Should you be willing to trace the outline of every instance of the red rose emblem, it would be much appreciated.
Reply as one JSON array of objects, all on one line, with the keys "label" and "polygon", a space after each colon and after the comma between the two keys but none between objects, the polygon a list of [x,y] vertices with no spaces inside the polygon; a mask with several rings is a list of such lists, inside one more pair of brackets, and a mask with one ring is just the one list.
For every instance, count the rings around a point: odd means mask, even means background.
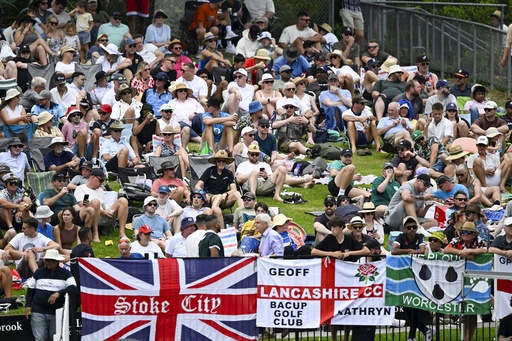
[{"label": "red rose emblem", "polygon": [[360,275],[363,276],[375,275],[376,268],[377,267],[372,264],[362,264],[361,266],[360,264],[359,271]]}]

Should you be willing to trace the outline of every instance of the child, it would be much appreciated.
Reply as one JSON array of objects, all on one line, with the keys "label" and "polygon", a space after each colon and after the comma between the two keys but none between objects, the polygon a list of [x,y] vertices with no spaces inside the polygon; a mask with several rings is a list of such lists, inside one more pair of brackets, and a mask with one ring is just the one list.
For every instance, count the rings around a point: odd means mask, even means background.
[{"label": "child", "polygon": [[40,34],[43,39],[46,39],[46,34],[47,28],[45,24],[41,22],[41,20],[36,16],[37,10],[36,8],[30,7],[27,11],[27,15],[37,23],[34,25],[34,29]]},{"label": "child", "polygon": [[91,35],[90,33],[94,26],[93,16],[86,10],[87,6],[87,1],[79,1],[77,4],[75,9],[68,14],[76,17],[76,29],[78,36],[80,40],[80,45],[79,49],[80,53],[80,59],[83,64],[87,59],[89,48],[89,44],[91,41]]},{"label": "child", "polygon": [[66,35],[64,38],[64,41],[63,46],[68,46],[72,47],[79,52],[80,48],[80,43],[79,38],[76,32],[76,27],[74,23],[71,22],[67,24],[65,29]]}]

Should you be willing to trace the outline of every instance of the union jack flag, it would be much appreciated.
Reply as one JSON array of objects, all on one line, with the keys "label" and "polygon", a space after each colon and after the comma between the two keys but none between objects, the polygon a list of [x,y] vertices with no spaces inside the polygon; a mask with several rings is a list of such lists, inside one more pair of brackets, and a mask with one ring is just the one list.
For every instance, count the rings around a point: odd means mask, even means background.
[{"label": "union jack flag", "polygon": [[249,258],[175,259],[171,258],[152,260],[127,260],[79,258],[80,272],[82,311],[82,341],[110,340],[116,340],[120,338],[133,338],[139,340],[257,340],[256,314],[257,277],[254,257]]}]

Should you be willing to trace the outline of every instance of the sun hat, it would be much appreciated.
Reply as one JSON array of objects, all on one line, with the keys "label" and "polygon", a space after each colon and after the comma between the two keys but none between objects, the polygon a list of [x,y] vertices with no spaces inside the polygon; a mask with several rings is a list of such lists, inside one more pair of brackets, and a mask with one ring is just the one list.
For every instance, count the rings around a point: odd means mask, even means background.
[{"label": "sun hat", "polygon": [[227,160],[226,163],[229,164],[233,162],[234,160],[234,158],[230,157],[226,151],[221,149],[222,150],[217,151],[214,157],[212,157],[208,159],[209,163],[216,165],[217,158],[218,159],[223,159]]},{"label": "sun hat", "polygon": [[172,97],[175,98],[177,97],[177,91],[181,89],[183,89],[187,90],[188,97],[191,97],[193,94],[193,90],[187,87],[187,85],[183,83],[178,83],[180,84],[176,84],[171,92]]},{"label": "sun hat", "polygon": [[17,96],[21,95],[19,91],[17,89],[13,88],[8,90],[7,89],[6,95],[4,99],[6,101],[11,99]]},{"label": "sun hat", "polygon": [[63,261],[65,260],[65,257],[63,255],[59,254],[58,250],[50,249],[46,251],[44,256],[42,258],[46,260],[50,260]]},{"label": "sun hat", "polygon": [[283,52],[283,55],[285,59],[289,62],[294,62],[300,55],[298,48],[292,45],[287,47],[286,47]]},{"label": "sun hat", "polygon": [[362,209],[358,212],[361,214],[368,213],[374,213],[376,210],[374,203],[370,202],[365,202],[363,205]]},{"label": "sun hat", "polygon": [[176,134],[176,132],[172,126],[172,125],[168,124],[170,125],[168,125],[161,131],[163,135],[164,133],[167,134]]},{"label": "sun hat", "polygon": [[249,111],[248,109],[249,114],[251,114],[255,113],[264,109],[264,106],[259,102],[261,101],[256,100],[254,101],[252,101],[249,105]]},{"label": "sun hat", "polygon": [[99,45],[106,53],[114,55],[118,55],[119,56],[123,54],[119,52],[117,45],[113,44],[114,43],[110,43],[106,46],[105,46],[101,44]]},{"label": "sun hat", "polygon": [[418,221],[415,217],[411,216],[408,216],[404,218],[402,222],[402,225],[405,225],[408,221],[412,220],[418,225],[419,225]]},{"label": "sun hat", "polygon": [[261,152],[259,146],[260,145],[255,144],[251,144],[248,148],[248,153],[259,153]]},{"label": "sun hat", "polygon": [[332,27],[327,23],[321,23],[323,24],[319,24],[318,27],[319,27],[326,31],[330,33],[332,33]]},{"label": "sun hat", "polygon": [[34,217],[37,219],[42,219],[52,217],[54,213],[50,208],[50,207],[46,205],[42,205],[38,207],[37,208],[36,213]]},{"label": "sun hat", "polygon": [[446,157],[446,160],[454,160],[465,156],[471,153],[467,152],[469,151],[464,151],[460,145],[453,145],[455,146],[451,146],[448,151],[449,151],[450,156]]},{"label": "sun hat", "polygon": [[295,85],[296,85],[300,82],[304,82],[307,87],[309,85],[309,81],[304,77],[299,77],[301,76],[297,77],[292,80]]},{"label": "sun hat", "polygon": [[472,222],[467,222],[465,223],[464,223],[461,229],[463,231],[469,231],[474,233],[479,234],[478,230],[476,228],[475,224]]},{"label": "sun hat", "polygon": [[130,90],[132,95],[132,97],[136,95],[137,91],[133,88],[129,86],[129,85],[125,83],[120,85],[117,93],[115,98],[118,102],[121,98],[121,93],[125,90]]},{"label": "sun hat", "polygon": [[11,138],[11,139],[9,143],[9,147],[16,146],[24,146],[24,145],[18,137],[15,137]]},{"label": "sun hat", "polygon": [[150,202],[155,201],[155,203],[157,199],[156,198],[152,196],[149,196],[145,198],[143,204],[143,206],[147,206]]},{"label": "sun hat", "polygon": [[258,49],[256,53],[253,58],[257,59],[266,60],[268,60],[267,61],[271,59],[267,50],[265,49]]},{"label": "sun hat", "polygon": [[402,73],[404,72],[400,66],[395,64],[395,65],[390,66],[388,70],[388,75],[390,75],[394,73]]},{"label": "sun hat", "polygon": [[157,173],[163,173],[164,170],[172,169],[176,168],[177,165],[174,165],[172,161],[168,160],[163,162],[162,163],[159,170],[158,169]]},{"label": "sun hat", "polygon": [[178,44],[182,45],[182,48],[185,49],[187,45],[183,42],[182,42],[178,39],[176,38],[174,39],[170,42],[168,46],[168,50],[171,50],[174,46],[174,45]]},{"label": "sun hat", "polygon": [[53,138],[52,139],[50,145],[47,147],[51,148],[55,145],[53,144],[59,144],[68,145],[69,143],[70,142],[66,141],[61,137],[55,137]]},{"label": "sun hat", "polygon": [[281,213],[275,216],[272,221],[271,224],[272,227],[284,225],[286,223],[293,220],[292,218],[288,218],[286,215]]},{"label": "sun hat", "polygon": [[481,216],[483,216],[479,205],[471,204],[470,204],[466,206],[464,210],[464,213],[473,213],[477,214]]},{"label": "sun hat", "polygon": [[120,130],[124,130],[124,126],[123,125],[120,121],[116,121],[114,122],[109,126],[109,130],[119,129]]},{"label": "sun hat", "polygon": [[495,127],[491,127],[486,130],[486,137],[488,138],[492,138],[496,136],[501,135],[502,133],[498,131],[499,130]]},{"label": "sun hat", "polygon": [[53,115],[47,111],[42,111],[37,117],[38,121],[38,125],[42,125],[52,120],[53,119]]},{"label": "sun hat", "polygon": [[204,36],[204,38],[202,42],[203,45],[206,41],[211,40],[217,40],[219,37],[210,32],[207,32]]},{"label": "sun hat", "polygon": [[261,87],[263,84],[263,82],[270,81],[274,82],[275,81],[274,77],[270,74],[268,73],[264,73],[266,74],[263,74],[261,79],[258,83]]},{"label": "sun hat", "polygon": [[352,229],[354,225],[362,225],[363,227],[367,225],[362,218],[358,216],[353,216],[350,221],[346,226],[350,231]]}]

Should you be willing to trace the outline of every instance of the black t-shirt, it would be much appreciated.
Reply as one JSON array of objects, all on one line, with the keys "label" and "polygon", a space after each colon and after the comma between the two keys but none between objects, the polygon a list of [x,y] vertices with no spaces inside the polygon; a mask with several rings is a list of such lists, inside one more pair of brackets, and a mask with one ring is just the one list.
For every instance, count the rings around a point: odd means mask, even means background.
[{"label": "black t-shirt", "polygon": [[495,238],[491,245],[491,247],[495,247],[501,250],[512,250],[512,243],[508,243],[506,239],[506,236],[502,235],[500,235]]},{"label": "black t-shirt", "polygon": [[403,234],[398,235],[395,241],[396,242],[400,244],[400,249],[407,249],[418,250],[421,244],[424,244],[423,238],[423,234],[416,234],[413,240],[411,241],[408,239],[406,233],[401,233]]},{"label": "black t-shirt", "polygon": [[219,176],[217,170],[217,166],[212,166],[205,171],[201,176],[200,180],[204,182],[204,189],[207,193],[212,194],[221,194],[226,192],[231,184],[235,183],[233,173],[225,167]]},{"label": "black t-shirt", "polygon": [[[345,235],[342,244],[338,243],[336,237],[332,235],[328,235],[317,245],[315,247],[316,249],[329,252],[338,251],[346,252],[347,251],[354,251],[361,250],[364,246],[359,242],[351,235]],[[351,262],[357,261],[358,257],[349,257],[343,260],[349,261],[353,261]]]},{"label": "black t-shirt", "polygon": [[[144,145],[152,141],[152,138],[155,133],[156,135],[156,127],[158,123],[156,119],[153,119],[153,120],[146,124],[142,130],[141,130],[137,136],[137,139],[141,145]],[[144,117],[142,115],[138,118],[139,126],[144,121]]]},{"label": "black t-shirt", "polygon": [[392,158],[391,162],[395,168],[401,163],[405,164],[406,168],[406,170],[408,170],[412,171],[411,175],[409,176],[407,180],[411,180],[414,178],[416,167],[417,167],[419,163],[416,159],[416,158],[411,157],[410,160],[405,161],[407,160],[402,159],[399,155],[396,155],[396,156]]},{"label": "black t-shirt", "polygon": [[166,72],[164,71],[159,67],[157,68],[155,68],[150,71],[150,75],[153,77],[157,77],[155,76],[160,72],[166,73],[168,75],[170,83],[176,80],[177,78],[177,74],[176,70],[172,69]]},{"label": "black t-shirt", "polygon": [[512,335],[512,314],[509,314],[500,321],[498,333],[499,336],[507,337],[511,337]]},{"label": "black t-shirt", "polygon": [[72,249],[71,254],[75,257],[95,257],[94,254],[94,252],[91,246],[86,244],[82,244],[84,243],[80,244],[79,244]]},{"label": "black t-shirt", "polygon": [[[131,73],[134,75],[135,75],[137,71],[139,63],[144,61],[144,60],[140,55],[135,52],[134,55],[134,59],[133,57],[132,64],[128,67],[126,68],[133,72]],[[124,53],[123,53],[122,57],[127,58],[126,52]]]},{"label": "black t-shirt", "polygon": [[110,120],[108,123],[103,122],[105,121],[99,120],[95,121],[92,126],[92,130],[96,129],[96,128],[101,130],[102,131],[102,135],[103,137],[109,135],[110,135],[109,129],[111,124],[116,121],[111,119]]},{"label": "black t-shirt", "polygon": [[[28,68],[24,69],[25,68],[17,68],[17,83],[20,88],[21,88],[23,92],[27,91],[30,87],[30,82],[31,84],[32,77],[28,71]],[[24,63],[31,63],[34,61],[31,59],[23,58],[17,56],[12,59],[12,61],[16,64],[18,61]]]}]

